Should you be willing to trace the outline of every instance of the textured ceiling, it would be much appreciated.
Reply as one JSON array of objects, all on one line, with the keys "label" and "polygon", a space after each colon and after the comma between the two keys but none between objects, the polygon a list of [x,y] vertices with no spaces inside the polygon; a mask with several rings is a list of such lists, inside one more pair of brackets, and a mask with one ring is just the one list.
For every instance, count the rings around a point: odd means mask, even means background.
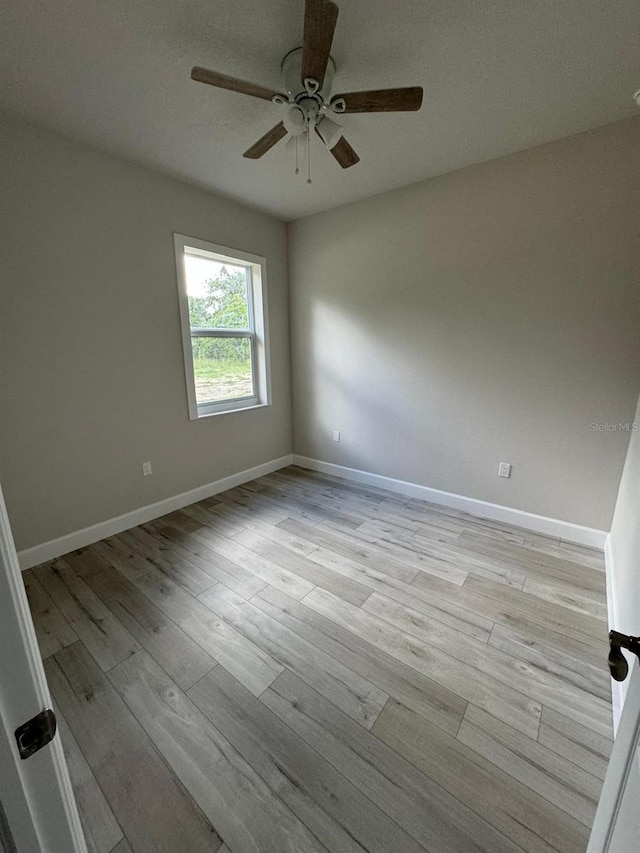
[{"label": "textured ceiling", "polygon": [[421,84],[426,92],[421,112],[344,116],[345,135],[361,156],[360,164],[344,172],[315,138],[312,150],[313,184],[294,174],[294,152],[282,142],[260,161],[247,161],[240,154],[280,118],[280,109],[271,103],[191,82],[190,67],[197,64],[279,89],[279,66],[284,54],[301,43],[304,0],[4,0],[0,33],[0,106],[73,137],[240,200],[288,220],[633,115],[632,94],[640,84],[640,2],[630,0],[338,0],[340,12],[332,53],[338,66],[334,91]]}]

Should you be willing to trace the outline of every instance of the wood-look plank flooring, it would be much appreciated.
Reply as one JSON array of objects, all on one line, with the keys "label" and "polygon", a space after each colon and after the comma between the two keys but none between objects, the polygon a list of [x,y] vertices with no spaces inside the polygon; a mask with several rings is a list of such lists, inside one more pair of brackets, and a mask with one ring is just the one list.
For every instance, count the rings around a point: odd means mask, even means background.
[{"label": "wood-look plank flooring", "polygon": [[290,467],[27,571],[24,579],[90,853],[484,853],[584,853],[608,759],[612,738],[603,558],[599,552],[380,490]]}]

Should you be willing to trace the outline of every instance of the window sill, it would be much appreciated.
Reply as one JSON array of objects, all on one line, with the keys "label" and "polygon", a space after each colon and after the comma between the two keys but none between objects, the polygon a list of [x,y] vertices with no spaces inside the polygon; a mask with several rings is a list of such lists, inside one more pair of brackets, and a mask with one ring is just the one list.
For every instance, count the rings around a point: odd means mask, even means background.
[{"label": "window sill", "polygon": [[219,411],[205,412],[189,418],[193,421],[198,421],[209,418],[222,416],[230,414],[236,414],[242,412],[253,411],[260,409],[269,407],[272,403],[258,403],[246,406],[239,406],[235,408],[224,409]]}]

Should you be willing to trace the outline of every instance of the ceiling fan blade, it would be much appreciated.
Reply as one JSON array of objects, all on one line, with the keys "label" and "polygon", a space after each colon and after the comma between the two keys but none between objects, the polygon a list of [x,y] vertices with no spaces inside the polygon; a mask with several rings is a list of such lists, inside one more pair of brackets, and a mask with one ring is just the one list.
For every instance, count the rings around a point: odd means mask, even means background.
[{"label": "ceiling fan blade", "polygon": [[363,113],[397,111],[414,111],[420,109],[423,97],[423,90],[420,86],[346,93],[333,96],[331,100],[334,102],[339,99],[344,99],[346,106],[344,113]]},{"label": "ceiling fan blade", "polygon": [[196,66],[191,69],[191,78],[195,81],[208,84],[216,87],[271,101],[273,96],[279,93],[270,89],[204,68]]},{"label": "ceiling fan blade", "polygon": [[244,158],[255,159],[259,159],[281,140],[281,139],[287,135],[287,131],[282,121],[272,128],[247,150],[243,154]]},{"label": "ceiling fan blade", "polygon": [[351,146],[343,136],[330,151],[331,153],[343,169],[349,168],[359,162],[360,158]]},{"label": "ceiling fan blade", "polygon": [[330,0],[306,0],[305,7],[301,83],[307,78],[316,80],[322,90],[326,70],[329,59],[339,8]]}]

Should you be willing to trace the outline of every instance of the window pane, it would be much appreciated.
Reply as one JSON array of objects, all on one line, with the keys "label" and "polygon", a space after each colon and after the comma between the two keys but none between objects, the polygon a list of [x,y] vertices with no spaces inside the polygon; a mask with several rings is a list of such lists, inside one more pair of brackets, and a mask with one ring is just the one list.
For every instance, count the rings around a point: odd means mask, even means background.
[{"label": "window pane", "polygon": [[204,328],[249,328],[248,283],[248,271],[246,267],[221,262],[197,255],[190,254],[186,251],[184,257],[189,307],[190,326]]},{"label": "window pane", "polygon": [[197,405],[201,404],[243,398],[254,396],[251,356],[251,340],[247,338],[218,338],[192,337],[192,344],[195,384]]}]

